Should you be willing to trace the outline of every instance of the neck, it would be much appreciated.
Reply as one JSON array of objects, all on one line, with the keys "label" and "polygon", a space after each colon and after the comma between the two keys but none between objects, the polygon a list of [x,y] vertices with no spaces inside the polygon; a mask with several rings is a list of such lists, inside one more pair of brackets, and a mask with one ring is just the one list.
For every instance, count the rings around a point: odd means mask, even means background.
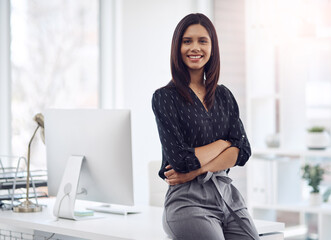
[{"label": "neck", "polygon": [[189,71],[190,75],[190,85],[201,86],[205,85],[204,84],[204,73],[203,69],[198,69],[200,70],[191,70]]}]

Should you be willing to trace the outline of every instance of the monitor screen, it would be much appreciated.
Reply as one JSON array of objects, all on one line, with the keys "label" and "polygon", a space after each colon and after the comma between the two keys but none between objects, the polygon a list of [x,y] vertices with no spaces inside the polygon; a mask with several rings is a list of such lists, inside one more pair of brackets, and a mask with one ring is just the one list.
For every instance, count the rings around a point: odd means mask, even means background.
[{"label": "monitor screen", "polygon": [[85,188],[88,194],[77,194],[78,199],[107,203],[126,205],[134,205],[133,188],[132,161],[131,138],[131,119],[129,110],[79,110],[49,109],[45,111],[45,134],[47,158],[48,180],[48,190],[50,196],[56,196],[58,191],[67,161],[71,155],[75,155],[86,156],[82,164],[78,187],[78,192]]}]

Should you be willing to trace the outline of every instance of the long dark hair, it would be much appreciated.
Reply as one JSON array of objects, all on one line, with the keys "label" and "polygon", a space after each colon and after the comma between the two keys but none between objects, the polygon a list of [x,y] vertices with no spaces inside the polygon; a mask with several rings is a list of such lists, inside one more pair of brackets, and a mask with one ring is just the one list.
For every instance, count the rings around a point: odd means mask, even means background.
[{"label": "long dark hair", "polygon": [[190,14],[184,17],[178,24],[174,32],[172,40],[171,53],[171,66],[172,80],[168,85],[172,83],[174,84],[177,90],[188,102],[192,103],[192,99],[189,93],[190,76],[187,67],[183,61],[181,54],[181,50],[182,38],[186,30],[190,25],[199,24],[206,28],[207,32],[208,32],[212,42],[211,55],[209,60],[204,67],[204,71],[206,79],[205,84],[206,90],[206,94],[204,100],[204,102],[209,110],[212,106],[215,98],[215,92],[217,85],[219,77],[220,71],[220,59],[218,41],[216,31],[212,23],[209,18],[199,12],[194,14]]}]

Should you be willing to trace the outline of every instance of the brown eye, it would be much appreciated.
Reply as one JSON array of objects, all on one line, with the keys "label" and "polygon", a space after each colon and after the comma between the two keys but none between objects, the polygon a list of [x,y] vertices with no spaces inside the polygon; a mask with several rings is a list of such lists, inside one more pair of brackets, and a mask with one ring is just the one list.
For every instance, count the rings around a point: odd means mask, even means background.
[{"label": "brown eye", "polygon": [[201,38],[199,41],[201,42],[199,43],[206,44],[208,43],[208,39],[204,38]]}]

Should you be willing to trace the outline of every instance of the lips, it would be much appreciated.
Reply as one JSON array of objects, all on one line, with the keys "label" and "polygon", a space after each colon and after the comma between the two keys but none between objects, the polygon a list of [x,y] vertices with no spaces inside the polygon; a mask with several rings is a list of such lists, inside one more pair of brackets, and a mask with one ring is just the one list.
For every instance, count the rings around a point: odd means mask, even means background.
[{"label": "lips", "polygon": [[202,55],[188,55],[188,58],[193,59],[200,59],[204,56]]}]

